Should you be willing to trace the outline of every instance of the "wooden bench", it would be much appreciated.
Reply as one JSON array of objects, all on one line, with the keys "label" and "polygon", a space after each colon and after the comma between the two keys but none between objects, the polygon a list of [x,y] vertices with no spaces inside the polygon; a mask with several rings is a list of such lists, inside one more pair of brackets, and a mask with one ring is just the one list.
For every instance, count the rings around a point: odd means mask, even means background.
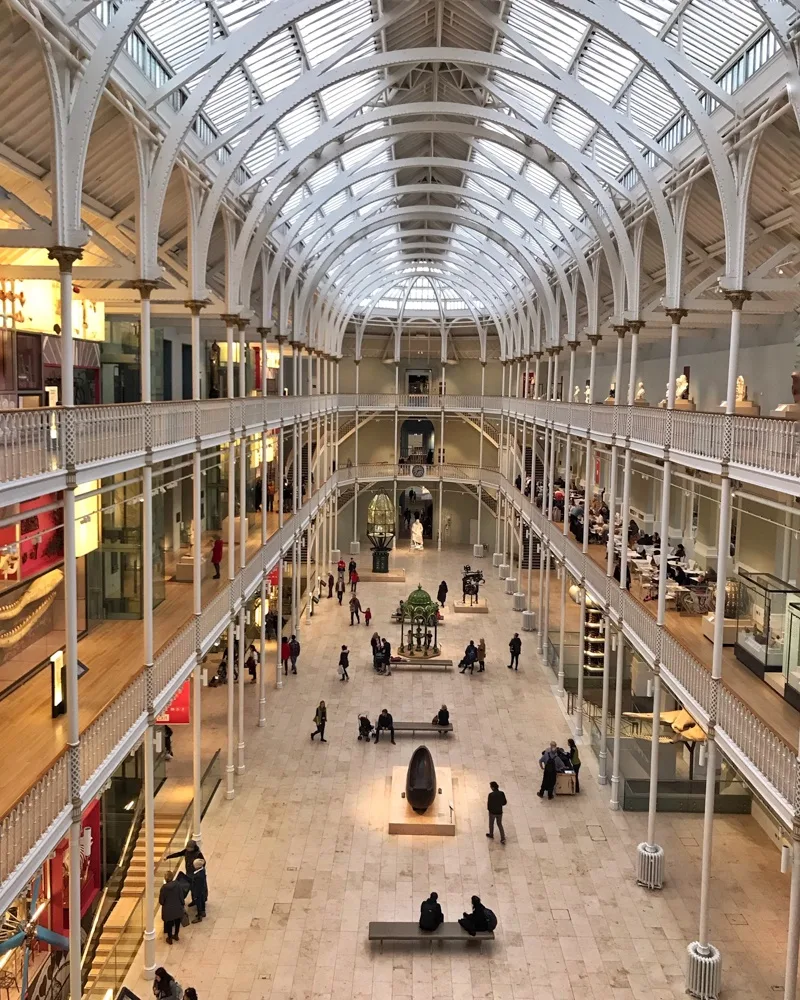
[{"label": "wooden bench", "polygon": [[395,732],[411,732],[413,733],[417,731],[434,733],[437,732],[446,734],[454,731],[453,724],[441,725],[437,723],[427,722],[400,722],[394,721],[394,728]]},{"label": "wooden bench", "polygon": [[448,671],[453,664],[453,659],[409,659],[403,658],[396,661],[392,659],[391,666],[392,672],[398,668],[411,667],[415,667],[420,670],[425,669],[435,669],[440,668]]},{"label": "wooden bench", "polygon": [[412,942],[420,940],[426,940],[430,942],[432,948],[434,940],[440,942],[448,941],[475,941],[494,940],[495,936],[494,931],[477,932],[474,936],[470,935],[456,922],[444,922],[434,931],[425,931],[420,929],[417,922],[369,922],[369,941],[379,941],[382,949],[383,941],[398,942]]}]

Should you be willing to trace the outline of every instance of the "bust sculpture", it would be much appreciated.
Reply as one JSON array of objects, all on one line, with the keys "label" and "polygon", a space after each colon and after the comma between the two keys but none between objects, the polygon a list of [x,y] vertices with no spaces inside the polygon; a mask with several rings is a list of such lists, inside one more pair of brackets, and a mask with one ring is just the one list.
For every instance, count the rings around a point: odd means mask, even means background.
[{"label": "bust sculpture", "polygon": [[579,385],[575,385],[573,395],[573,402],[579,402],[580,396],[580,389]]},{"label": "bust sculpture", "polygon": [[675,399],[683,399],[688,398],[688,380],[685,374],[681,373],[676,380],[676,384]]},{"label": "bust sculpture", "polygon": [[422,814],[427,810],[434,801],[437,793],[435,766],[430,751],[426,746],[422,745],[415,750],[408,765],[406,780],[406,799],[415,812]]},{"label": "bust sculpture", "polygon": [[590,386],[587,381],[584,391],[584,402],[588,405],[591,401],[591,390]]},{"label": "bust sculpture", "polygon": [[736,380],[735,391],[735,399],[736,403],[747,402],[747,388],[743,376],[739,375]]},{"label": "bust sculpture", "polygon": [[643,381],[640,380],[637,385],[635,396],[635,400],[640,402],[645,401],[645,389]]},{"label": "bust sculpture", "polygon": [[424,548],[423,537],[423,526],[417,515],[417,517],[411,525],[411,545],[412,549],[422,550]]}]

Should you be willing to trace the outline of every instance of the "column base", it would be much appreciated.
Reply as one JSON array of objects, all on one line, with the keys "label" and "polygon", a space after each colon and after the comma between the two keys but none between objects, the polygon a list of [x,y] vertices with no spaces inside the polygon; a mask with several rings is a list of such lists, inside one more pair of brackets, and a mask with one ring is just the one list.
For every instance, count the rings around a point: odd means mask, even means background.
[{"label": "column base", "polygon": [[155,954],[155,948],[156,932],[154,928],[153,931],[144,931],[144,962],[142,971],[142,975],[145,980],[150,981],[154,980],[155,970],[157,966]]},{"label": "column base", "polygon": [[517,582],[516,577],[510,576],[505,577],[505,592],[509,595],[513,595],[516,591],[516,586]]},{"label": "column base", "polygon": [[232,790],[226,790],[225,795],[226,800],[232,800],[235,796],[235,790],[230,789]]},{"label": "column base", "polygon": [[650,845],[646,843],[640,843],[637,848],[637,884],[652,890],[663,888],[664,854],[663,848],[657,845]]},{"label": "column base", "polygon": [[258,723],[258,728],[265,728],[266,724],[266,719],[264,718],[259,718]]},{"label": "column base", "polygon": [[522,620],[522,627],[525,632],[536,632],[536,615],[534,611],[523,611]]},{"label": "column base", "polygon": [[697,942],[693,942],[687,947],[688,961],[686,977],[686,993],[700,1000],[717,1000],[721,989],[721,956],[719,950],[711,945],[702,946]]},{"label": "column base", "polygon": [[483,544],[473,544],[473,558],[483,558],[485,555],[485,548]]},{"label": "column base", "polygon": [[504,558],[504,554],[500,552],[494,552],[492,558],[492,565],[495,567],[499,567],[502,563]]},{"label": "column base", "polygon": [[509,575],[511,568],[509,564],[505,563],[501,563],[498,567],[498,579],[505,580]]},{"label": "column base", "polygon": [[336,548],[330,550],[330,558],[331,562],[335,564],[338,563],[341,557],[341,553],[340,549]]},{"label": "column base", "polygon": [[356,555],[360,554],[360,541],[351,541],[349,550],[351,555]]},{"label": "column base", "polygon": [[526,604],[526,595],[521,592],[515,592],[513,595],[514,602],[513,606],[515,611],[524,611]]}]

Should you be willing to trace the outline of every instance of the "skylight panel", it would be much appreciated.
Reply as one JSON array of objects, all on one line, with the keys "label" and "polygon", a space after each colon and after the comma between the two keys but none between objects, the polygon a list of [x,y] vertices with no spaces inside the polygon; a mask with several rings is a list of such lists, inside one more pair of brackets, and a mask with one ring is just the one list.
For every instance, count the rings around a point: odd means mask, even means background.
[{"label": "skylight panel", "polygon": [[498,166],[505,167],[510,174],[518,175],[524,161],[523,155],[502,145],[491,141],[480,139],[475,142],[473,160],[477,164],[498,168]]},{"label": "skylight panel", "polygon": [[341,0],[301,19],[296,27],[310,64],[313,67],[329,57],[339,48],[369,25],[372,21],[372,9],[369,0]]},{"label": "skylight panel", "polygon": [[283,91],[301,75],[302,63],[295,41],[288,29],[269,39],[244,61],[263,99],[268,101]]},{"label": "skylight panel", "polygon": [[305,196],[305,192],[303,187],[300,187],[287,201],[281,210],[281,216],[286,218],[294,214],[299,207]]},{"label": "skylight panel", "polygon": [[204,107],[204,112],[214,125],[221,133],[225,133],[246,114],[251,110],[253,101],[252,88],[243,73],[238,70],[226,77],[209,98]]},{"label": "skylight panel", "polygon": [[535,120],[541,120],[552,102],[553,98],[553,92],[539,85],[520,76],[504,72],[498,72],[493,75],[493,84],[496,88],[501,99],[504,93],[520,104],[525,113]]},{"label": "skylight panel", "polygon": [[508,216],[503,216],[503,225],[520,238],[525,231],[521,225],[514,219]]},{"label": "skylight panel", "polygon": [[351,189],[354,197],[359,198],[368,193],[376,193],[389,190],[393,187],[393,182],[391,177],[387,176],[372,176],[356,182],[351,185]]},{"label": "skylight panel", "polygon": [[216,0],[216,7],[229,30],[232,31],[242,26],[262,12],[273,0]]},{"label": "skylight panel", "polygon": [[541,50],[562,68],[567,69],[572,62],[586,31],[586,24],[581,18],[552,6],[542,0],[514,0],[507,18],[508,23]]},{"label": "skylight panel", "polygon": [[315,193],[319,191],[324,187],[332,183],[339,173],[338,161],[332,161],[317,171],[309,178],[307,183],[311,190]]},{"label": "skylight panel", "polygon": [[313,99],[309,99],[285,115],[279,120],[278,127],[281,135],[286,143],[290,148],[296,145],[308,137],[320,127],[320,116],[316,103]]},{"label": "skylight panel", "polygon": [[659,78],[648,68],[644,67],[626,93],[624,104],[631,121],[650,135],[655,136],[680,112],[680,105],[673,95]]},{"label": "skylight panel", "polygon": [[666,40],[679,48],[696,66],[712,77],[763,24],[761,17],[747,0],[692,0],[668,34]]},{"label": "skylight panel", "polygon": [[219,33],[210,20],[207,7],[196,0],[153,0],[142,15],[139,25],[157,49],[167,64],[177,73],[201,54],[208,45],[213,33],[216,37]]},{"label": "skylight panel", "polygon": [[582,148],[595,126],[594,121],[580,109],[564,100],[559,99],[551,115],[550,122],[553,128],[557,132],[571,144],[578,148]]},{"label": "skylight panel", "polygon": [[385,139],[376,137],[374,141],[370,142],[344,153],[341,158],[345,170],[349,171],[362,164],[373,161],[379,163],[388,158],[388,147]]},{"label": "skylight panel", "polygon": [[619,6],[622,11],[632,17],[650,33],[655,36],[660,33],[677,6],[679,0],[617,0]]},{"label": "skylight panel", "polygon": [[597,131],[591,141],[588,152],[602,169],[606,171],[610,176],[616,176],[628,166],[629,162],[627,157],[615,143],[603,131]]},{"label": "skylight panel", "polygon": [[554,199],[560,206],[564,214],[576,219],[580,219],[583,214],[583,210],[578,202],[570,192],[566,190],[563,186],[559,186]]},{"label": "skylight panel", "polygon": [[342,81],[326,88],[319,95],[323,108],[328,119],[333,119],[347,111],[355,112],[363,107],[366,95],[373,91],[381,79],[377,72],[368,72]]},{"label": "skylight panel", "polygon": [[534,219],[539,215],[540,211],[538,207],[518,193],[514,192],[511,198],[511,204],[522,213],[527,216]]},{"label": "skylight panel", "polygon": [[551,195],[558,183],[556,179],[547,171],[537,163],[532,161],[526,168],[523,175],[524,179],[533,187],[537,190],[549,196]]},{"label": "skylight panel", "polygon": [[342,190],[329,199],[323,204],[322,209],[323,213],[328,216],[334,213],[344,206],[347,201],[347,192]]},{"label": "skylight panel", "polygon": [[628,78],[638,64],[638,57],[632,52],[601,32],[594,32],[580,57],[576,74],[579,81],[588,89],[600,97],[606,103],[611,104]]},{"label": "skylight panel", "polygon": [[245,159],[245,164],[253,174],[260,172],[270,165],[278,153],[278,138],[275,130],[271,130],[250,150]]}]

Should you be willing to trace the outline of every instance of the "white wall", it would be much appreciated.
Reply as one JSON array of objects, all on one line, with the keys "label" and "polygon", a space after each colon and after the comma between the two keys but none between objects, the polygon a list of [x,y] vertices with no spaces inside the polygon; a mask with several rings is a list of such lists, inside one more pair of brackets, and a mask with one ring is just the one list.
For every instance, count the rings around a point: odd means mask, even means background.
[{"label": "white wall", "polygon": [[[365,393],[394,393],[394,364],[385,364],[379,359],[365,358],[359,364],[359,390]],[[475,360],[465,360],[446,366],[446,388],[448,394],[479,394],[481,386],[481,363]],[[406,392],[406,372],[410,369],[430,369],[432,389],[437,392],[441,373],[441,362],[420,357],[417,361],[411,360],[401,360],[399,368],[399,392]],[[355,392],[355,364],[352,358],[343,358],[340,362],[340,392]],[[486,365],[485,390],[487,395],[499,395],[501,382],[501,368],[499,362],[491,362]]]}]

